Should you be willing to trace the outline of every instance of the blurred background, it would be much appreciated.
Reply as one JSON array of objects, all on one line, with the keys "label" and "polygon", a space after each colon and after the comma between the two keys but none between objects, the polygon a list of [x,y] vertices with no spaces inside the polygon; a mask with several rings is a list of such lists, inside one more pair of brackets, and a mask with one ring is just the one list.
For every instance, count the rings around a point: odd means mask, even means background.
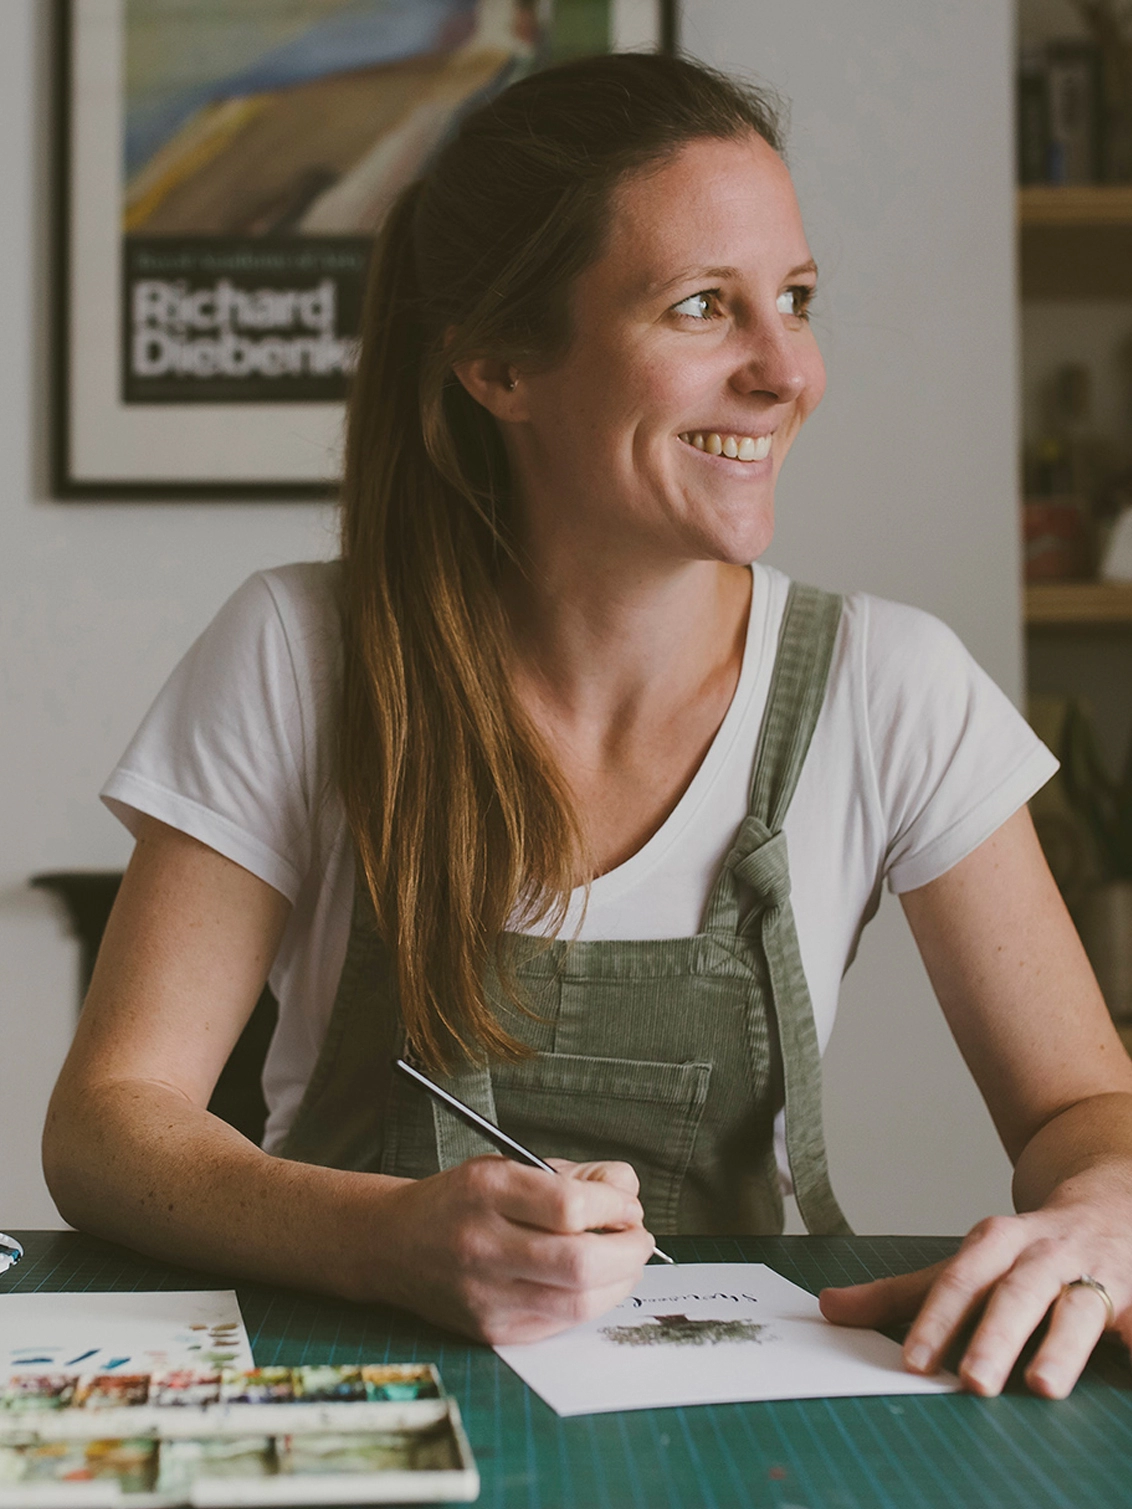
[{"label": "blurred background", "polygon": [[[1097,949],[1115,958],[1111,1000],[1120,1008],[1121,825],[1132,777],[1119,780],[1132,722],[1132,542],[1122,545],[1132,459],[1132,172],[1123,111],[1132,109],[1131,23],[1118,0],[954,0],[946,7],[881,0],[681,0],[679,38],[690,54],[771,83],[791,102],[789,157],[823,282],[814,321],[830,372],[827,396],[783,474],[773,564],[830,589],[867,589],[938,613],[1069,762],[1072,775],[1043,797],[1042,833],[1073,906],[1117,915]],[[131,439],[134,471],[105,471],[100,497],[60,498],[52,450],[52,145],[55,140],[57,37],[42,0],[8,0],[0,10],[0,195],[8,207],[0,240],[0,887],[0,1227],[60,1225],[39,1173],[38,1138],[48,1094],[73,1029],[83,958],[66,907],[28,879],[51,871],[119,871],[130,843],[96,794],[168,671],[234,588],[258,567],[336,553],[334,509],[316,491],[335,466],[337,410],[324,393],[232,408],[248,435],[267,408],[291,402],[288,432],[319,457],[296,499],[291,464],[255,496],[172,501],[155,482],[154,455]],[[96,221],[149,256],[195,227],[216,239],[337,236],[345,245],[368,234],[390,184],[435,137],[438,103],[468,97],[499,72],[548,56],[645,42],[657,28],[651,3],[417,4],[429,62],[365,56],[345,79],[334,33],[315,67],[294,23],[263,41],[287,8],[267,0],[228,0],[224,10],[254,23],[244,54],[170,46],[169,19],[195,8],[131,0],[121,194],[84,183]],[[944,1025],[895,900],[887,896],[848,978],[826,1069],[826,1118],[834,1183],[859,1232],[952,1233],[1009,1204],[1009,1165]],[[89,452],[69,458],[72,472],[97,477],[114,424],[146,421],[174,447],[210,409],[189,388],[119,404],[116,377],[90,399]],[[393,70],[406,100],[381,140],[357,136],[381,69]],[[297,165],[275,146],[279,121],[305,110],[324,135],[317,155]],[[200,468],[215,464],[223,438],[185,447]],[[295,2],[292,11],[357,14],[359,6]],[[116,0],[79,0],[96,18],[121,9]],[[96,266],[100,248],[75,244],[71,254]]]}]

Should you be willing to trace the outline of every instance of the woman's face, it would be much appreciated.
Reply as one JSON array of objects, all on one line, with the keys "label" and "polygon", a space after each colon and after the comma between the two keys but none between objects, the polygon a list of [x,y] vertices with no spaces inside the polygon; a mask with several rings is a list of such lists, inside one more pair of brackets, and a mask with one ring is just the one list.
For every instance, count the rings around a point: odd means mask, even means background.
[{"label": "woman's face", "polygon": [[622,545],[672,558],[747,562],[759,557],[771,540],[776,476],[799,428],[822,397],[825,370],[806,313],[817,279],[789,174],[780,157],[759,137],[694,141],[660,168],[629,179],[615,194],[604,252],[579,276],[572,294],[572,342],[564,358],[545,371],[520,372],[505,433],[533,543],[575,533],[608,551]]}]

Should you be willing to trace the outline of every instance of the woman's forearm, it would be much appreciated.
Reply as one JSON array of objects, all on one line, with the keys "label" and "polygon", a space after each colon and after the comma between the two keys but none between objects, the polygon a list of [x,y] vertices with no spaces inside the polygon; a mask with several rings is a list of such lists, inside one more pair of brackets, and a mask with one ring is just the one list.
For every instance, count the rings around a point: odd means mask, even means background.
[{"label": "woman's forearm", "polygon": [[165,1260],[317,1290],[355,1299],[397,1299],[397,1283],[380,1250],[380,1208],[390,1189],[404,1181],[273,1158],[173,1088],[147,1081],[125,1080],[69,1089],[64,1079],[52,1101],[44,1133],[44,1167],[49,1187],[64,1218],[74,1226]]},{"label": "woman's forearm", "polygon": [[1014,1202],[1018,1211],[1035,1210],[1048,1203],[1087,1197],[1098,1182],[1110,1189],[1125,1188],[1132,1200],[1132,1094],[1112,1093],[1093,1096],[1071,1106],[1049,1120],[1029,1140],[1018,1159],[1013,1180]]},{"label": "woman's forearm", "polygon": [[69,1093],[65,1074],[49,1111],[43,1150],[48,1183],[65,1218],[81,1228],[168,1261],[320,1291],[363,1302],[385,1302],[411,1309],[440,1324],[490,1342],[533,1339],[608,1310],[631,1290],[655,1245],[643,1227],[634,1172],[619,1164],[563,1166],[561,1179],[498,1157],[475,1158],[443,1174],[417,1181],[325,1168],[272,1158],[168,1085],[140,1080],[115,1080]]}]

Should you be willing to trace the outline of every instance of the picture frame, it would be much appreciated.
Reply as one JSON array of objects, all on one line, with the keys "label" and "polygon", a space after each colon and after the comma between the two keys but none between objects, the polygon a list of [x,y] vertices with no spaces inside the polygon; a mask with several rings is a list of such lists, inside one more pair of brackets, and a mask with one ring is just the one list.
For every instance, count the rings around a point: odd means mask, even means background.
[{"label": "picture frame", "polygon": [[326,500],[335,496],[339,478],[346,387],[354,354],[368,252],[385,205],[422,165],[467,104],[525,70],[606,46],[676,50],[676,0],[312,0],[304,3],[258,0],[240,15],[242,0],[54,0],[55,104],[51,483],[61,501]]}]

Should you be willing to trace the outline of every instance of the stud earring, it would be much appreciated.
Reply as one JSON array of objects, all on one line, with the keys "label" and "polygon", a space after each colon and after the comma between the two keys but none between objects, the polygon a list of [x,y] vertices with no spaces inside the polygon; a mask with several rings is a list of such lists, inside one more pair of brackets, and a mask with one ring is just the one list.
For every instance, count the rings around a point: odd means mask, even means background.
[{"label": "stud earring", "polygon": [[507,391],[512,392],[517,388],[518,380],[512,377],[506,383]]}]

